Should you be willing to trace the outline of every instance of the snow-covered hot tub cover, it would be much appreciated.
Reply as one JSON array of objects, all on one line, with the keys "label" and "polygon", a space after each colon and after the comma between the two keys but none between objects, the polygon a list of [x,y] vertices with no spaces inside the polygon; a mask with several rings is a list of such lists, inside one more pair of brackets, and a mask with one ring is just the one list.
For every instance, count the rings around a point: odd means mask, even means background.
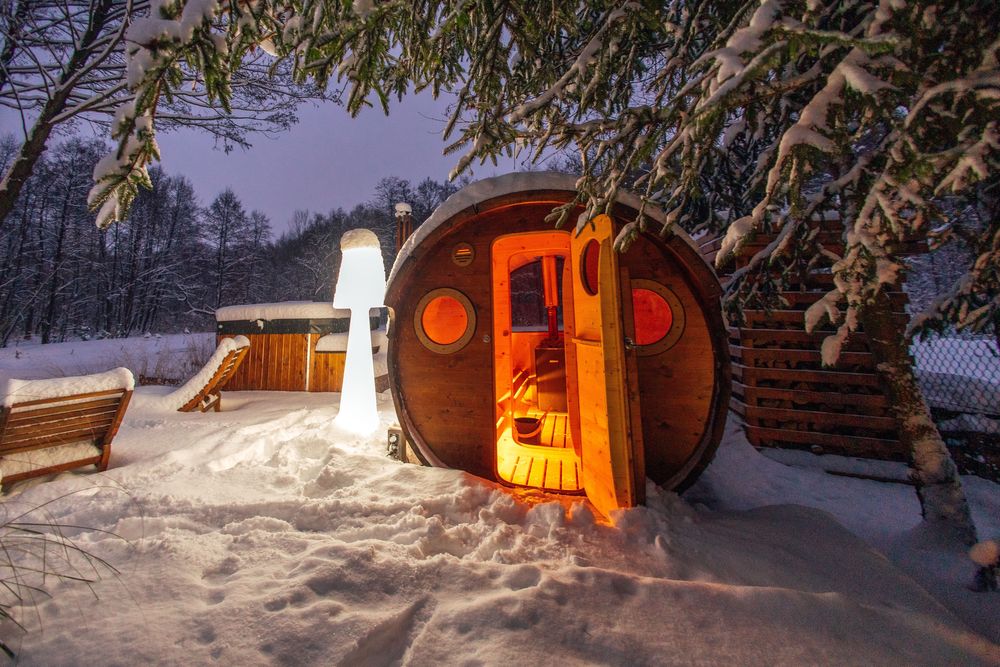
[{"label": "snow-covered hot tub cover", "polygon": [[[350,319],[350,310],[334,308],[330,302],[291,301],[287,302],[225,306],[216,310],[217,333],[224,335],[311,333],[325,334],[332,333],[344,333],[348,331]],[[372,330],[378,327],[382,317],[372,317]]]},{"label": "snow-covered hot tub cover", "polygon": [[215,318],[219,322],[257,320],[267,321],[278,320],[311,319],[338,319],[350,317],[350,309],[335,309],[330,302],[291,301],[285,302],[228,306],[217,309]]}]

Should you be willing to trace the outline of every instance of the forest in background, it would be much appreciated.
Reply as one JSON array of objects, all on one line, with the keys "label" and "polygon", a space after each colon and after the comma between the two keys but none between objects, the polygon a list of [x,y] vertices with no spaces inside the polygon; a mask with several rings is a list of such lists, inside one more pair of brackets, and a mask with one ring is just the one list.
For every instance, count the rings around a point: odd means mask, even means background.
[{"label": "forest in background", "polygon": [[[292,300],[332,300],[333,283],[340,262],[339,239],[346,230],[362,227],[372,229],[380,238],[387,270],[395,257],[395,202],[411,203],[416,226],[460,186],[427,178],[417,184],[390,175],[379,180],[369,200],[348,210],[338,208],[325,213],[300,210],[289,212],[285,232],[275,235],[272,220],[259,211],[247,210],[233,190],[226,189],[209,202],[200,202],[186,176],[169,174],[159,167],[151,169],[153,189],[141,189],[127,221],[99,231],[86,204],[93,165],[109,148],[98,139],[70,138],[45,153],[10,215],[0,223],[0,348],[18,340],[35,339],[45,343],[77,339],[122,337],[150,332],[169,333],[212,329],[215,309],[224,305]],[[968,248],[956,244],[910,260],[914,265],[906,285],[913,313],[921,312],[942,289],[959,277]],[[20,147],[12,135],[0,136],[0,171],[6,168]],[[546,165],[559,171],[578,173],[582,166],[566,159]]]},{"label": "forest in background", "polygon": [[[395,255],[394,203],[405,201],[412,205],[415,225],[423,221],[457,186],[426,179],[417,184],[390,176],[380,179],[370,199],[348,210],[338,208],[325,213],[302,210],[291,212],[287,231],[275,237],[270,219],[259,211],[247,210],[233,190],[226,189],[209,202],[199,201],[188,178],[152,168],[152,190],[141,189],[127,220],[100,231],[85,203],[94,163],[109,149],[103,141],[73,137],[48,149],[22,191],[11,214],[0,222],[0,348],[28,338],[45,343],[76,339],[120,337],[145,333],[212,330],[215,309],[224,305],[292,300],[330,300],[340,259],[339,239],[346,230],[367,227],[379,236],[388,269]],[[5,170],[20,148],[13,136],[0,137],[0,171]]]}]

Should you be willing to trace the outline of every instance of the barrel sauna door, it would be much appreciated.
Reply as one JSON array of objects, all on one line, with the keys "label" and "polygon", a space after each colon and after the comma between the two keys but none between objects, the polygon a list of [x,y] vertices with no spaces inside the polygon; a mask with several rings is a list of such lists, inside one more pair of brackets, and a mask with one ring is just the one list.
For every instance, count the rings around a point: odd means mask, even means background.
[{"label": "barrel sauna door", "polygon": [[636,396],[636,391],[629,391],[628,382],[636,382],[627,370],[618,260],[613,247],[613,225],[609,216],[601,215],[592,219],[581,233],[570,238],[570,251],[573,311],[567,348],[568,383],[576,399],[573,411],[579,413],[571,421],[582,464],[582,485],[589,499],[601,513],[608,515],[611,510],[635,506],[639,502],[645,473],[635,465],[635,457],[642,447],[638,427],[634,435],[629,423],[637,407],[630,404],[628,396]]}]

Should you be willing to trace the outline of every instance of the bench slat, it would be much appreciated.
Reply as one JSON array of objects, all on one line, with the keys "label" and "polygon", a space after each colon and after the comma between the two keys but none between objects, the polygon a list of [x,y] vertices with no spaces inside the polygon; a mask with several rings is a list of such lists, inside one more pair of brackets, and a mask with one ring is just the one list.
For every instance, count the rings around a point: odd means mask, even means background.
[{"label": "bench slat", "polygon": [[120,396],[129,391],[118,387],[118,389],[113,389],[54,398],[47,398],[28,401],[18,402],[11,406],[12,410],[16,411],[22,408],[38,405],[59,403],[63,401],[85,399],[96,397]]},{"label": "bench slat", "polygon": [[105,408],[95,411],[83,411],[68,415],[45,415],[35,418],[14,421],[10,420],[7,425],[6,433],[15,433],[27,430],[35,430],[57,425],[69,426],[82,420],[87,421],[92,421],[99,418],[112,422],[117,411],[117,406],[110,408]]},{"label": "bench slat", "polygon": [[104,430],[97,431],[85,427],[77,429],[34,436],[22,437],[15,440],[5,438],[0,447],[0,455],[5,455],[17,451],[36,448],[36,445],[47,443],[53,445],[84,441],[89,441],[98,445],[104,438]]},{"label": "bench slat", "polygon": [[39,408],[20,410],[11,413],[8,421],[12,424],[47,416],[59,417],[64,415],[70,417],[79,412],[108,411],[113,412],[117,410],[121,401],[118,397],[91,400],[83,402],[67,404],[49,408]]},{"label": "bench slat", "polygon": [[[97,465],[100,471],[105,468],[101,468],[102,462],[105,458],[105,452],[99,452],[93,457],[64,463],[44,468],[6,476],[2,479],[5,484],[9,484],[45,474],[52,474],[62,472],[89,465]],[[107,451],[110,447],[104,447]]]},{"label": "bench slat", "polygon": [[4,436],[4,442],[21,438],[27,435],[41,435],[85,428],[97,431],[103,431],[113,423],[116,413],[111,411],[106,413],[86,414],[68,419],[16,425],[8,424]]}]

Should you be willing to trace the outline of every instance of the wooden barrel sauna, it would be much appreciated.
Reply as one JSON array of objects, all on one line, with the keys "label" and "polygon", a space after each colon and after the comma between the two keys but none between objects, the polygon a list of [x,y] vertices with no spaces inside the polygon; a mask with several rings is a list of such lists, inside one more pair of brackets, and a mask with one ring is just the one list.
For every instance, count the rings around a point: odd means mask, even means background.
[{"label": "wooden barrel sauna", "polygon": [[[646,477],[665,488],[680,490],[692,483],[712,458],[723,432],[730,392],[729,357],[718,280],[689,237],[680,230],[666,239],[642,233],[624,254],[613,251],[613,241],[625,223],[634,218],[639,199],[622,192],[611,215],[594,217],[581,233],[555,229],[545,218],[555,207],[575,199],[574,177],[524,172],[476,182],[450,197],[403,245],[388,281],[390,386],[408,453],[424,464],[458,468],[504,484],[563,493],[585,493],[602,513],[643,502]],[[646,211],[651,218],[662,219],[662,213]],[[571,213],[572,222],[584,211]]]},{"label": "wooden barrel sauna", "polygon": [[[342,388],[347,336],[350,319],[350,310],[334,309],[329,302],[294,301],[277,303],[227,306],[216,310],[217,340],[238,335],[246,336],[250,341],[250,350],[243,362],[224,388],[228,391],[249,390],[339,392]],[[380,328],[381,316],[371,317],[373,353],[384,354],[385,342],[384,329]],[[381,366],[384,370],[384,364],[376,364],[376,373]]]}]

